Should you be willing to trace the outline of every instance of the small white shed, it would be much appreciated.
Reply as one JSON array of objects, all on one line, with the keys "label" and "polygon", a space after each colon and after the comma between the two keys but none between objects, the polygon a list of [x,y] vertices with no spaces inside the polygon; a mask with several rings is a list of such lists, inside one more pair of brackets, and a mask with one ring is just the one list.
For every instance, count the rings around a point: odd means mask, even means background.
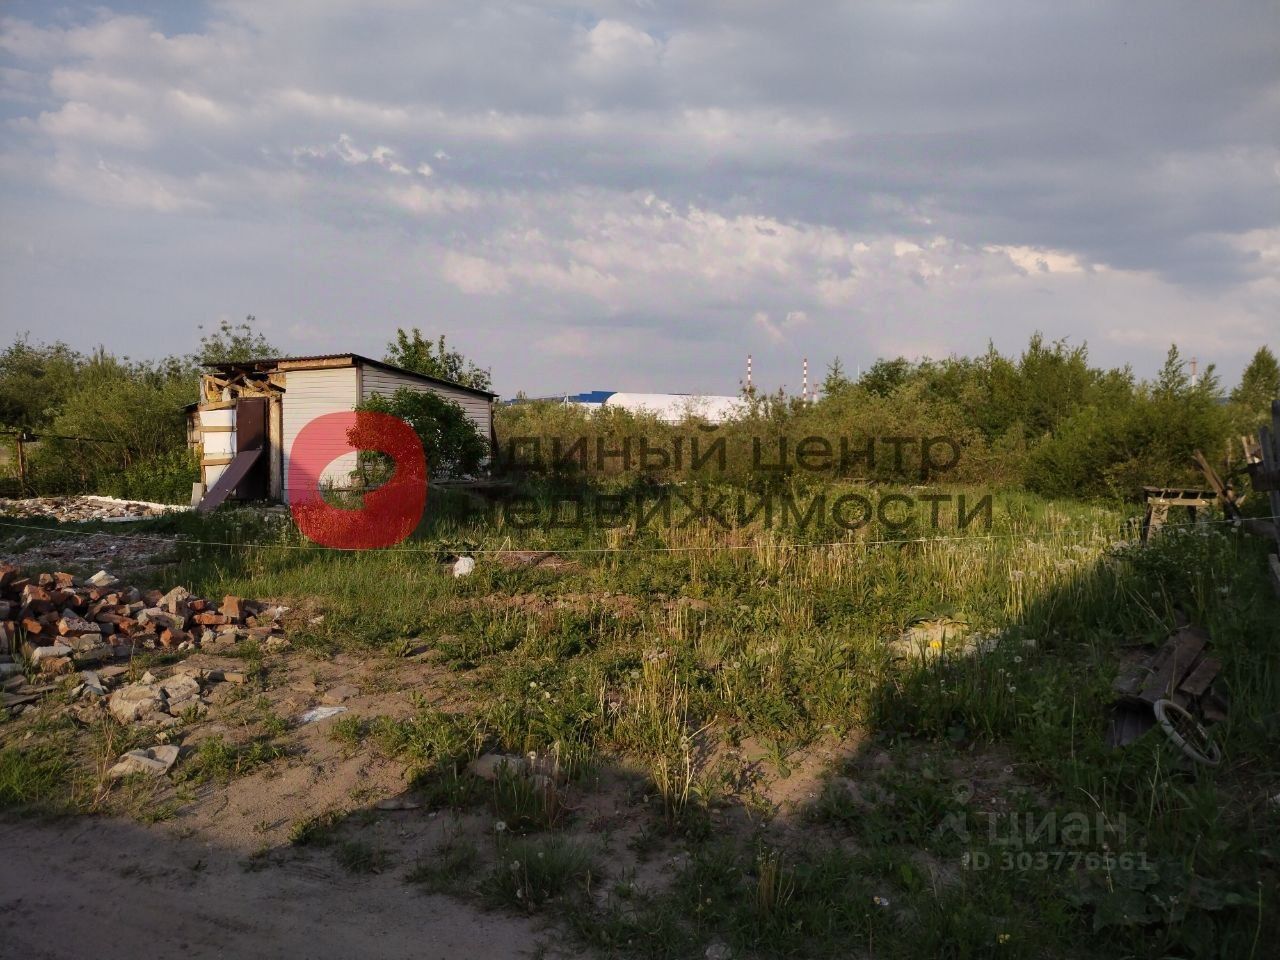
[{"label": "small white shed", "polygon": [[[494,393],[423,375],[355,354],[278,358],[212,365],[203,379],[200,402],[194,407],[188,436],[202,448],[202,481],[211,492],[225,470],[233,470],[236,476],[233,496],[237,499],[286,499],[288,486],[289,452],[301,429],[318,415],[347,411],[376,394],[389,395],[402,388],[433,393],[456,401],[492,446]],[[355,466],[356,455],[339,445],[321,479],[342,487]],[[259,449],[262,453],[250,463],[246,457],[234,466],[237,453]]]}]

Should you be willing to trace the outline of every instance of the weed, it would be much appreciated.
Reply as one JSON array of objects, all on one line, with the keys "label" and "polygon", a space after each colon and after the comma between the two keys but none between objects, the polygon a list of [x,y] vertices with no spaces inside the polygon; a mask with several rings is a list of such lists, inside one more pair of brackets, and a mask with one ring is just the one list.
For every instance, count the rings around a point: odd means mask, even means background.
[{"label": "weed", "polygon": [[0,810],[20,812],[59,813],[74,811],[86,802],[84,777],[80,775],[68,750],[50,743],[32,746],[0,748]]},{"label": "weed", "polygon": [[325,846],[332,842],[332,833],[338,822],[338,815],[332,811],[299,819],[292,824],[287,840],[291,845],[300,847],[313,846]]},{"label": "weed", "polygon": [[428,893],[461,893],[473,882],[474,871],[479,859],[479,851],[473,843],[455,836],[445,840],[434,850],[430,858],[420,861],[406,876],[406,882],[421,885]]},{"label": "weed", "polygon": [[192,756],[186,760],[177,779],[188,782],[201,783],[215,780],[224,782],[249,773],[284,756],[284,749],[264,739],[258,738],[241,745],[233,745],[221,737],[212,737],[201,741]]},{"label": "weed", "polygon": [[335,850],[334,855],[338,863],[351,873],[358,874],[370,874],[383,872],[389,862],[389,857],[386,852],[361,840],[349,840],[339,844]]},{"label": "weed", "polygon": [[359,747],[367,733],[368,725],[365,719],[349,714],[338,718],[330,726],[329,735],[332,740],[345,745],[353,749]]},{"label": "weed", "polygon": [[589,898],[593,874],[593,857],[583,845],[558,838],[516,840],[502,845],[498,862],[480,884],[480,892],[490,904],[519,908],[532,912],[560,899],[580,901]]},{"label": "weed", "polygon": [[567,810],[564,794],[558,778],[558,770],[549,766],[546,773],[528,773],[503,767],[492,782],[491,809],[496,819],[506,823],[509,829],[515,832],[530,830],[547,830],[555,828]]}]

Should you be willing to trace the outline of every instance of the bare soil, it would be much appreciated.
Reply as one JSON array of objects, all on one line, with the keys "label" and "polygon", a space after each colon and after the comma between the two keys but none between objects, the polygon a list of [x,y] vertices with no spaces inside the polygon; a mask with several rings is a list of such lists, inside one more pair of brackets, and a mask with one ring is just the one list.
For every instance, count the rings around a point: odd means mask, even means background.
[{"label": "bare soil", "polygon": [[169,828],[143,826],[114,819],[82,818],[45,824],[0,822],[0,939],[5,955],[30,960],[95,957],[105,960],[133,960],[145,956],[178,955],[188,958],[259,958],[345,960],[362,957],[395,958],[526,958],[534,955],[545,934],[534,921],[516,916],[484,912],[448,897],[426,895],[404,883],[398,871],[372,876],[352,876],[327,857],[299,857],[258,870],[238,852],[201,838],[178,839]]}]

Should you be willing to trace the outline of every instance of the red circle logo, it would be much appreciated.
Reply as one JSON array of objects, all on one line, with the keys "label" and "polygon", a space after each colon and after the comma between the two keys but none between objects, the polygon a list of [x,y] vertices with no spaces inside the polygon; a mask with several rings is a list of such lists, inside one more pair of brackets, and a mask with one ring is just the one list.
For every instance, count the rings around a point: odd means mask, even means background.
[{"label": "red circle logo", "polygon": [[[421,440],[407,422],[386,413],[359,411],[324,414],[310,421],[296,436],[289,454],[287,493],[293,517],[302,533],[314,542],[337,549],[356,550],[390,547],[405,540],[418,526],[426,503],[428,473]],[[355,451],[375,451],[389,455],[395,462],[394,474],[384,485],[364,495],[364,505],[357,509],[342,509],[324,502],[319,485],[325,468],[336,458]]]}]

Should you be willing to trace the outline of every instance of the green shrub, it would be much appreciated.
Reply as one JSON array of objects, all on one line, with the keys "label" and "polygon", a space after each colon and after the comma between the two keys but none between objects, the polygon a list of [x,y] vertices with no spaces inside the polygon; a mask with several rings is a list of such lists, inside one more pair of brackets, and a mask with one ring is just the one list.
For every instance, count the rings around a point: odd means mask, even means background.
[{"label": "green shrub", "polygon": [[189,502],[193,484],[199,480],[199,460],[195,453],[184,446],[170,450],[130,466],[118,473],[112,472],[105,474],[100,490],[117,498],[176,504]]},{"label": "green shrub", "polygon": [[[406,421],[421,439],[430,475],[454,477],[476,473],[490,451],[489,443],[457,402],[433,393],[401,388],[389,397],[376,394],[358,406],[356,410],[390,414]],[[385,480],[390,466],[389,458],[385,454],[361,453],[360,468],[366,483],[372,485]]]}]

